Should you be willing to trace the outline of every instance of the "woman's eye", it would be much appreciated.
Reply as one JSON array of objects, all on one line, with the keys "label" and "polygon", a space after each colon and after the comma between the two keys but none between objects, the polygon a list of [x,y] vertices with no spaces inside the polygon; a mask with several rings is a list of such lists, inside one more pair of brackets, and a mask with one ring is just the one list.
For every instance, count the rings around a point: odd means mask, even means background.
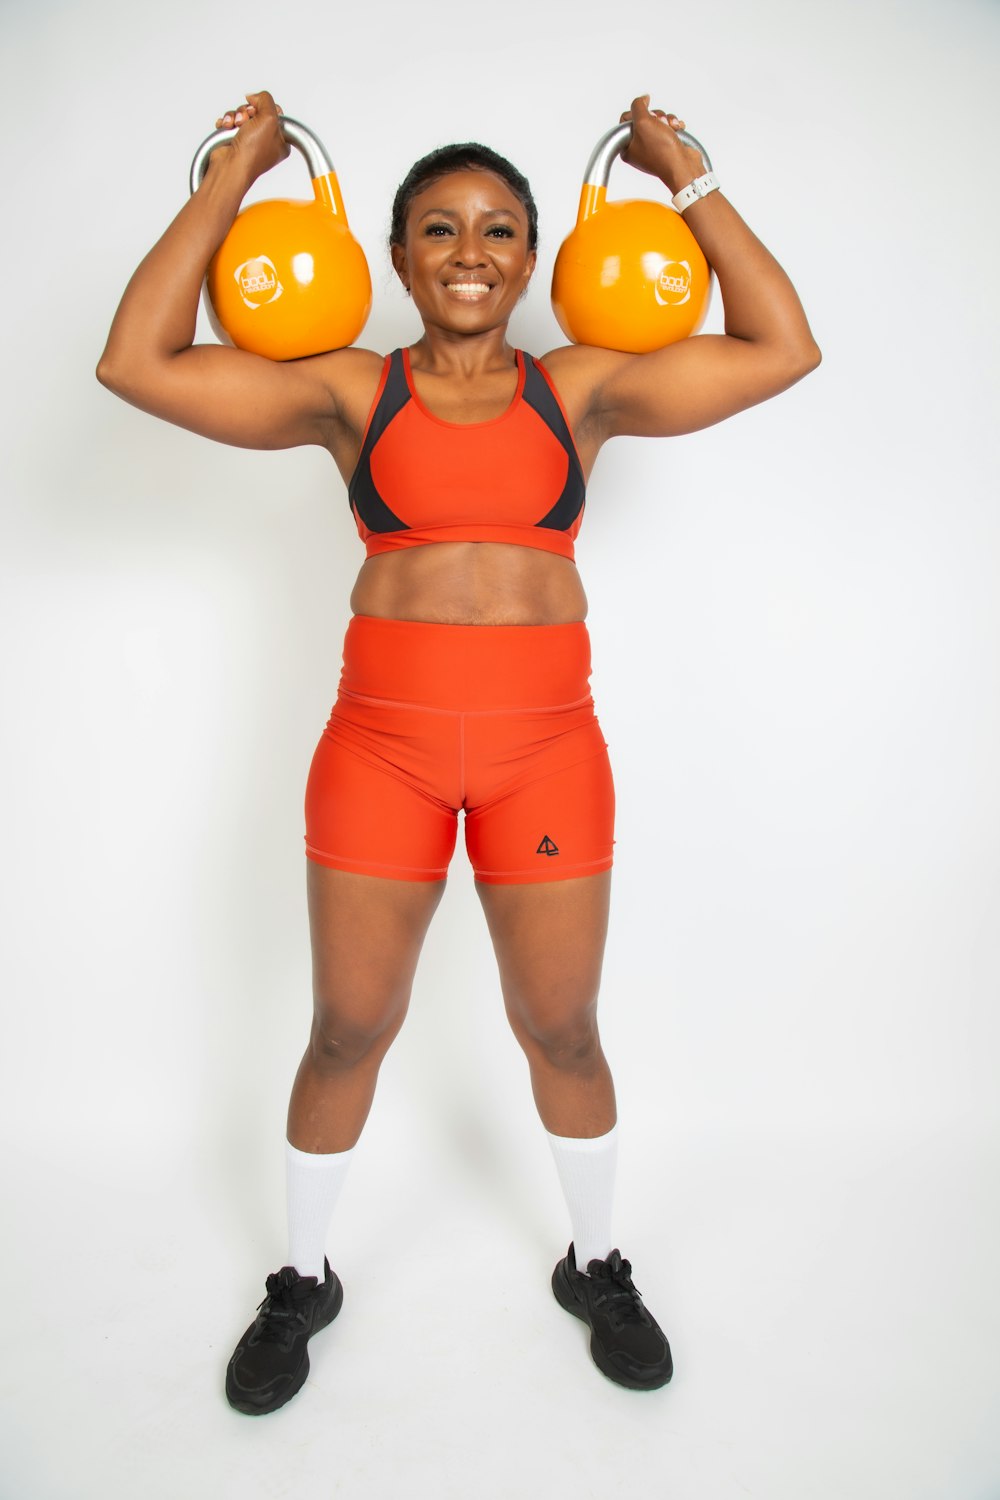
[{"label": "woman's eye", "polygon": [[[441,237],[455,233],[452,225],[445,223],[433,223],[425,227],[425,234],[429,237]],[[513,238],[514,232],[509,225],[497,224],[488,227],[485,233],[487,237]]]}]

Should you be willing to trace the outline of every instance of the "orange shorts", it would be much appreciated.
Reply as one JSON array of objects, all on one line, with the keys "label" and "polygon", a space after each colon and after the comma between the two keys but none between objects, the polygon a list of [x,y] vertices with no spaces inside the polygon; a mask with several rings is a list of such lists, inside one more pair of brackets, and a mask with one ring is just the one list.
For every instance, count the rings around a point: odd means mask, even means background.
[{"label": "orange shorts", "polygon": [[355,615],[348,626],[338,698],[312,760],[305,796],[306,855],[317,863],[352,872],[412,881],[443,881],[456,843],[458,810],[465,812],[465,842],[477,881],[497,884],[546,882],[592,874],[610,868],[613,859],[614,789],[607,749],[589,693],[590,638],[583,622],[551,626],[445,626]]}]

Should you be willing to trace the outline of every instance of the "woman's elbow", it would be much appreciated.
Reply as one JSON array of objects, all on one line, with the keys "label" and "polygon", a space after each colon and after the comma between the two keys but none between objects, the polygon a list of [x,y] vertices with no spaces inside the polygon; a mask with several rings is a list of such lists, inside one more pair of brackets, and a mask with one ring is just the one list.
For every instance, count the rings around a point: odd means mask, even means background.
[{"label": "woman's elbow", "polygon": [[789,383],[794,383],[803,378],[818,367],[822,359],[822,353],[815,341],[811,341],[795,346],[787,351],[787,363],[786,367]]},{"label": "woman's elbow", "polygon": [[98,362],[95,373],[99,383],[107,389],[117,394],[120,393],[122,382],[122,374],[116,361],[105,350]]},{"label": "woman's elbow", "polygon": [[814,340],[811,342],[803,354],[804,362],[803,374],[807,374],[816,369],[822,361],[822,352]]},{"label": "woman's elbow", "polygon": [[148,385],[149,365],[145,367],[145,380],[143,368],[132,361],[106,349],[98,362],[95,373],[99,383],[112,393],[130,402],[134,402],[136,394]]}]

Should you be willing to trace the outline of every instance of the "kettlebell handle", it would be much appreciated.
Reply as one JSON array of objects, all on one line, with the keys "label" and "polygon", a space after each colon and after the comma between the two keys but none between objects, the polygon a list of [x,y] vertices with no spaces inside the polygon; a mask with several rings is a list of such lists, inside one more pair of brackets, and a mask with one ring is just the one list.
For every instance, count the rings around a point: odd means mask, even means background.
[{"label": "kettlebell handle", "polygon": [[[312,180],[334,173],[334,167],[328,153],[319,138],[300,121],[286,115],[280,115],[280,123],[283,135],[290,145],[296,148],[304,158]],[[207,172],[210,155],[217,146],[234,138],[238,132],[238,127],[214,131],[198,147],[193,160],[190,173],[190,191],[193,195]]]},{"label": "kettlebell handle", "polygon": [[[631,138],[632,126],[630,122],[623,122],[612,127],[598,142],[587,165],[584,181],[584,187],[607,188],[613,163],[626,147]],[[684,144],[698,150],[702,157],[706,172],[712,172],[712,165],[707,153],[699,141],[684,129],[675,133]]]}]

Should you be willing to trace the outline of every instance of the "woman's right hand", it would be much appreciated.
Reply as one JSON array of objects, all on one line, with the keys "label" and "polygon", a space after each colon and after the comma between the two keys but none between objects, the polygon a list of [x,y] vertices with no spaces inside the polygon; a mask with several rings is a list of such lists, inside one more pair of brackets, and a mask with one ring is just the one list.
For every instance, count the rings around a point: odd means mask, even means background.
[{"label": "woman's right hand", "polygon": [[237,128],[236,137],[215,147],[209,159],[211,165],[217,157],[238,160],[246,175],[247,185],[289,155],[290,147],[281,129],[280,120],[282,111],[268,91],[246,94],[247,103],[227,112],[216,120],[217,129]]},{"label": "woman's right hand", "polygon": [[210,261],[229,232],[249,183],[289,154],[281,126],[280,112],[269,93],[248,94],[247,103],[220,116],[219,128],[236,127],[237,135],[214,149],[206,176],[133,274],[118,309],[97,371],[100,382],[132,404],[163,419],[222,442],[249,448],[268,449],[314,444],[329,448],[348,477],[354,468],[361,434],[383,367],[381,356],[355,347],[282,363],[232,347],[194,343],[202,285]]}]

